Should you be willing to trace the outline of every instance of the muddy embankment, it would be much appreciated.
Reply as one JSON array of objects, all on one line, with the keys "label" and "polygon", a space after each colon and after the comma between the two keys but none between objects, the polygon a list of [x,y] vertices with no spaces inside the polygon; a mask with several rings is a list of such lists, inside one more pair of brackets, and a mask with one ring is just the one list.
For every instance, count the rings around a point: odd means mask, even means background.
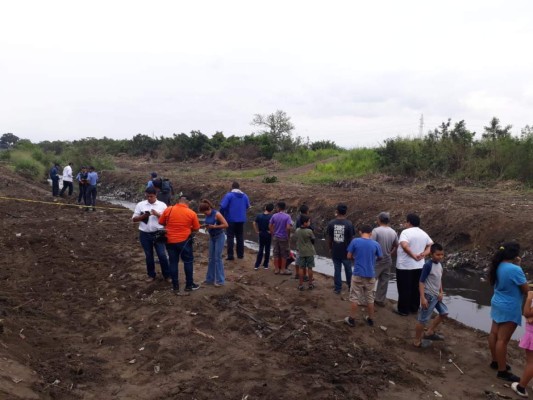
[{"label": "muddy embankment", "polygon": [[[334,215],[334,208],[340,201],[348,205],[348,218],[356,225],[364,223],[374,224],[378,213],[385,210],[391,213],[392,227],[400,233],[406,213],[415,212],[421,216],[423,229],[427,231],[434,240],[444,245],[447,254],[446,267],[456,269],[486,273],[493,253],[503,241],[518,240],[523,248],[523,267],[527,270],[533,269],[532,251],[533,235],[530,225],[533,221],[533,195],[527,191],[510,189],[504,186],[500,188],[480,188],[454,185],[450,183],[419,182],[394,179],[380,176],[363,180],[344,181],[329,185],[307,185],[281,178],[277,183],[263,184],[260,177],[239,180],[242,189],[249,196],[252,206],[249,212],[249,220],[259,213],[265,203],[282,200],[287,203],[289,213],[296,218],[300,204],[308,204],[318,236],[323,236],[327,223]],[[171,168],[164,173],[172,181],[177,192],[188,192],[196,200],[207,198],[218,204],[235,178],[220,179],[215,177],[212,170],[196,167],[182,169],[186,172],[173,172]],[[143,190],[147,174],[135,172],[111,171],[106,173],[99,193],[114,198],[135,202],[143,198]]]}]

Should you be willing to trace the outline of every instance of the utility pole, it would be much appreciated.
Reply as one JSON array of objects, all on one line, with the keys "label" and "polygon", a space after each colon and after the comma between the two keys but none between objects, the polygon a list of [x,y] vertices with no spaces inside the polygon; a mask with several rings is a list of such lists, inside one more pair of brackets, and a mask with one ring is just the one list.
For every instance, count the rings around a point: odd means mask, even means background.
[{"label": "utility pole", "polygon": [[419,137],[422,138],[423,136],[424,121],[424,117],[423,114],[421,114],[419,128]]}]

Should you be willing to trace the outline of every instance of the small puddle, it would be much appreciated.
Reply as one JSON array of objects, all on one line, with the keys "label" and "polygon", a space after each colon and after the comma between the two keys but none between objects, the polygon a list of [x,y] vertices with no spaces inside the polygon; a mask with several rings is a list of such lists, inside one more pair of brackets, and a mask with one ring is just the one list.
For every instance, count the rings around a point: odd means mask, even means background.
[{"label": "small puddle", "polygon": [[[443,276],[443,285],[445,293],[444,300],[450,312],[450,317],[468,326],[484,331],[489,332],[491,324],[490,311],[490,303],[492,292],[490,285],[477,274],[460,271],[446,270]],[[325,256],[329,253],[325,239],[316,240],[315,247],[318,254],[315,258],[315,271],[332,277],[335,271],[330,257]],[[258,244],[254,241],[256,235],[250,223],[245,225],[245,246],[253,250],[258,251]],[[136,203],[109,198],[102,197],[102,200],[134,210]],[[387,297],[396,301],[398,297],[395,279],[391,279],[388,288]],[[519,340],[525,330],[523,325],[514,332],[513,339]],[[332,287],[333,291],[333,282],[331,282]]]}]

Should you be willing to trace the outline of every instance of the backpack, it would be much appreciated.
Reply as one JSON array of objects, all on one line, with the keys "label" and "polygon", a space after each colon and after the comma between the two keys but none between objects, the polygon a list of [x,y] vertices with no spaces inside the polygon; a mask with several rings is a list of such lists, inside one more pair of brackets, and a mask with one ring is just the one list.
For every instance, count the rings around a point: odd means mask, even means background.
[{"label": "backpack", "polygon": [[152,182],[153,186],[158,189],[161,189],[162,183],[162,179],[160,178],[155,178],[157,179],[153,179]]},{"label": "backpack", "polygon": [[161,184],[161,185],[160,189],[162,193],[170,193],[171,191],[171,185],[169,179],[162,179]]}]

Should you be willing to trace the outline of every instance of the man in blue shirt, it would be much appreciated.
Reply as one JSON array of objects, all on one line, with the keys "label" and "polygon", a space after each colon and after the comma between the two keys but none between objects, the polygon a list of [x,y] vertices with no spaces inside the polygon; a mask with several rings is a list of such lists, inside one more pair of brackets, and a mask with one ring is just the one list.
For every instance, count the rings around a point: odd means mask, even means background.
[{"label": "man in blue shirt", "polygon": [[86,203],[87,207],[84,209],[89,212],[89,208],[92,207],[92,211],[96,211],[95,204],[96,203],[97,189],[98,175],[93,166],[89,166],[89,172],[87,175],[87,180],[88,184],[86,194]]},{"label": "man in blue shirt", "polygon": [[50,170],[49,175],[52,182],[52,194],[55,198],[59,196],[59,164],[55,163],[53,167]]},{"label": "man in blue shirt", "polygon": [[348,248],[348,259],[354,259],[354,265],[349,299],[351,303],[351,309],[350,316],[345,318],[345,323],[354,328],[358,304],[362,305],[366,304],[368,311],[368,316],[364,317],[369,326],[374,326],[374,300],[375,276],[375,266],[376,260],[381,259],[383,255],[379,243],[371,239],[372,227],[368,225],[363,225],[359,229],[360,238],[353,239]]},{"label": "man in blue shirt", "polygon": [[251,206],[247,195],[240,190],[239,182],[232,182],[232,190],[225,195],[220,204],[220,211],[227,221],[229,225],[226,232],[227,234],[227,260],[234,260],[234,240],[236,240],[236,249],[237,257],[241,260],[244,256],[244,224],[246,221],[246,215],[247,209]]}]

